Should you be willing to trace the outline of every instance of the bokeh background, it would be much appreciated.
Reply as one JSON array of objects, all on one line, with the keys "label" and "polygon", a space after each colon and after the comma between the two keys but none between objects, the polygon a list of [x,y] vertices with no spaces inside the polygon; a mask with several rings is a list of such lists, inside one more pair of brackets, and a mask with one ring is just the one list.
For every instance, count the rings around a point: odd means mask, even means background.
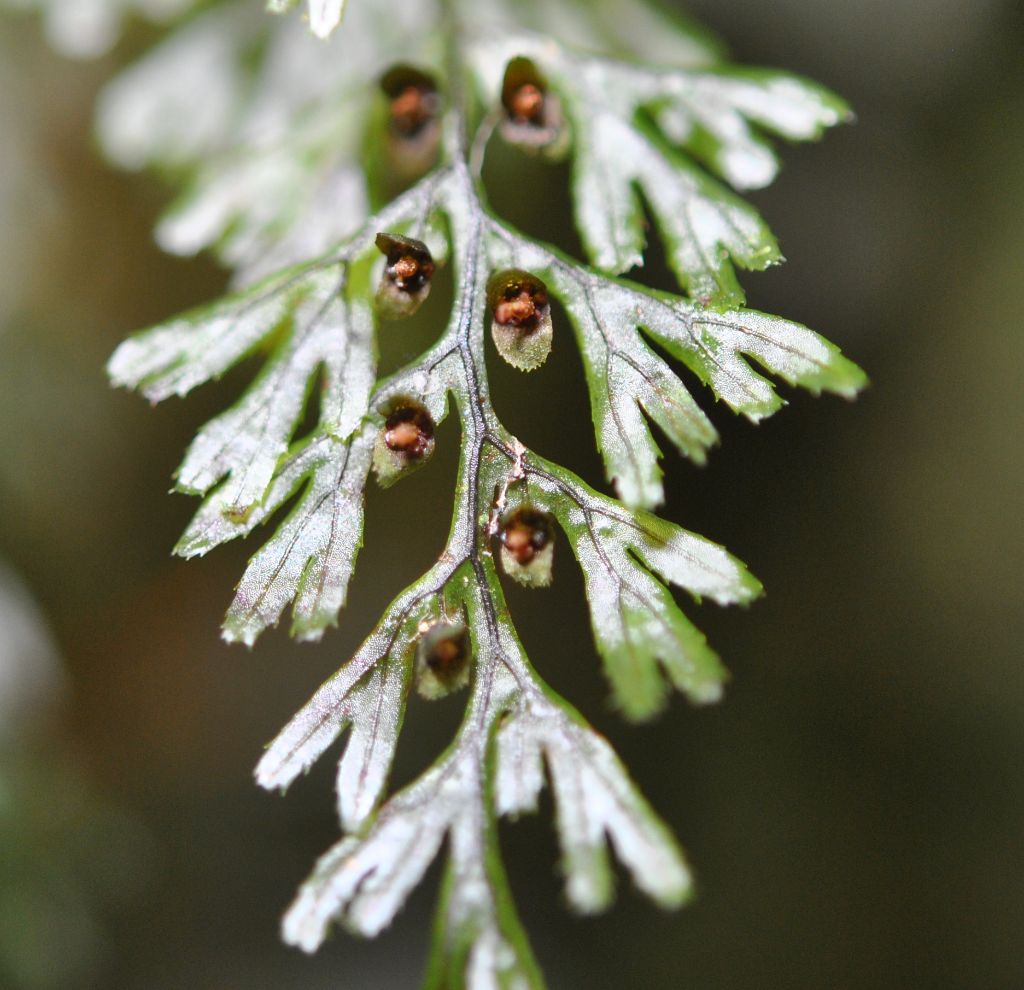
[{"label": "bokeh background", "polygon": [[[721,706],[695,711],[679,700],[651,726],[628,726],[613,713],[589,638],[580,578],[566,561],[551,592],[509,594],[525,643],[540,671],[612,739],[644,790],[684,842],[701,881],[698,901],[678,914],[660,914],[623,882],[618,905],[604,918],[576,919],[562,906],[549,804],[537,818],[502,826],[501,839],[521,912],[553,988],[1014,988],[1024,986],[1024,616],[1021,594],[1024,413],[1024,8],[1011,0],[692,1],[686,8],[725,38],[739,61],[784,67],[823,81],[851,99],[860,119],[817,146],[786,149],[778,183],[753,197],[779,236],[789,264],[745,279],[751,304],[819,327],[868,369],[874,384],[856,404],[793,395],[790,408],[757,429],[714,409],[724,442],[704,471],[668,457],[668,517],[728,545],[764,580],[769,596],[748,611],[690,610],[729,664],[734,678]],[[253,652],[221,645],[217,625],[251,546],[230,546],[188,565],[168,554],[195,505],[165,490],[191,432],[241,387],[237,378],[156,410],[106,387],[102,364],[124,334],[219,293],[226,277],[210,260],[180,261],[159,253],[149,231],[169,192],[155,180],[114,173],[93,149],[91,115],[97,88],[153,36],[136,26],[113,55],[88,63],[64,61],[49,50],[32,18],[0,19],[0,631],[0,986],[31,990],[415,987],[426,953],[437,869],[389,932],[371,944],[340,936],[310,959],[278,942],[278,917],[316,856],[336,839],[329,759],[283,799],[257,791],[249,776],[263,744],[364,636],[394,592],[426,568],[443,543],[455,466],[454,453],[370,502],[366,545],[342,627],[314,649],[272,633]],[[600,482],[578,360],[567,343],[528,380],[495,366],[498,413],[530,446]],[[567,174],[498,154],[488,164],[496,204],[532,230],[573,246],[565,212],[531,214],[504,178],[512,168],[562,203]],[[395,777],[407,781],[450,736],[462,702],[412,703]],[[655,246],[647,279],[664,277]]]}]

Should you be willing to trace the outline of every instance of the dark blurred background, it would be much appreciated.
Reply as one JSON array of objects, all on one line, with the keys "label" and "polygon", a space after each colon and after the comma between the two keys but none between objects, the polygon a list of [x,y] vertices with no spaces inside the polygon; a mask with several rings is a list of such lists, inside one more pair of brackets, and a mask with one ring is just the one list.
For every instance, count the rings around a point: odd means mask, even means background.
[{"label": "dark blurred background", "polygon": [[[579,575],[565,559],[551,592],[509,592],[515,617],[537,668],[607,734],[686,847],[699,877],[700,897],[680,914],[662,914],[622,882],[619,903],[606,917],[580,920],[563,909],[549,802],[537,818],[502,826],[501,839],[523,918],[553,988],[1014,988],[1024,986],[1024,609],[1021,604],[1024,365],[1024,10],[1009,0],[932,0],[928,2],[693,0],[686,8],[725,38],[738,61],[783,67],[822,81],[851,100],[859,119],[816,146],[784,149],[785,171],[773,187],[754,196],[790,258],[783,268],[744,278],[751,305],[818,327],[867,368],[874,384],[855,404],[791,394],[792,406],[757,429],[713,408],[724,441],[703,471],[668,456],[666,516],[729,546],[764,580],[769,596],[748,611],[688,608],[734,672],[723,704],[697,711],[679,700],[651,726],[628,726],[613,712],[590,640]],[[49,51],[31,19],[0,19],[0,559],[0,640],[28,623],[27,654],[47,664],[49,689],[26,688],[18,743],[0,733],[0,954],[16,987],[148,990],[415,987],[426,954],[437,869],[387,934],[370,944],[339,935],[312,959],[279,943],[278,918],[313,861],[336,837],[330,759],[282,799],[259,792],[249,776],[263,745],[364,636],[394,593],[432,562],[447,528],[457,433],[431,469],[370,500],[366,545],[342,627],[317,647],[294,645],[278,630],[251,652],[221,645],[217,626],[252,543],[185,564],[168,555],[195,504],[165,491],[192,432],[240,389],[238,377],[156,410],[105,385],[103,362],[124,334],[219,293],[226,277],[210,260],[180,261],[159,253],[149,232],[169,193],[155,180],[116,174],[94,152],[90,119],[96,90],[150,36],[143,32],[99,63],[68,63]],[[497,411],[528,445],[600,482],[578,358],[565,339],[545,368],[526,379],[494,366]],[[412,701],[395,777],[401,784],[447,742],[463,700],[442,703]],[[487,169],[495,187],[511,167],[564,200],[566,173],[495,155]],[[493,200],[531,231],[551,233],[552,216],[524,213],[516,197],[496,187]],[[661,279],[656,245],[647,278]]]}]

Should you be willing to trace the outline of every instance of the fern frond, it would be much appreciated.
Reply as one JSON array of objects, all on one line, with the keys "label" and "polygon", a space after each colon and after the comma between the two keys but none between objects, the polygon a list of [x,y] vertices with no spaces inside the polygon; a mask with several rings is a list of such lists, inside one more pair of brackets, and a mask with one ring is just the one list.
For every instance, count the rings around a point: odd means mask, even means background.
[{"label": "fern frond", "polygon": [[[497,7],[449,2],[444,56],[419,19],[438,13],[428,4],[396,17],[356,2],[339,42],[354,60],[303,46],[289,21],[262,26],[229,1],[198,16],[135,69],[136,80],[178,66],[190,31],[209,34],[208,80],[220,78],[224,127],[191,135],[171,86],[140,91],[130,75],[110,90],[100,116],[106,146],[128,166],[167,162],[191,172],[190,188],[161,226],[163,242],[184,252],[212,246],[238,270],[234,295],[130,338],[110,360],[111,379],[156,401],[185,393],[257,354],[264,368],[236,404],[201,428],[177,473],[177,488],[205,499],[175,550],[187,558],[254,531],[292,498],[295,506],[252,558],[225,619],[224,636],[250,645],[291,606],[293,635],[314,640],[337,620],[360,550],[367,479],[391,485],[430,459],[437,425],[453,410],[461,426],[461,458],[449,539],[435,564],[393,601],[365,642],[270,744],[255,773],[260,786],[284,790],[347,731],[336,782],[343,837],[318,863],[284,920],[285,939],[311,952],[337,921],[367,937],[387,926],[443,846],[448,858],[429,986],[542,986],[541,977],[513,909],[495,841],[496,817],[536,810],[546,771],[551,781],[568,899],[579,911],[600,911],[612,901],[609,844],[640,888],[665,907],[680,905],[692,890],[689,870],[667,828],[641,797],[607,742],[545,684],[526,658],[508,612],[495,565],[528,586],[545,586],[560,541],[565,539],[584,574],[594,636],[617,705],[629,719],[646,719],[664,705],[670,685],[698,704],[718,700],[726,674],[717,656],[672,597],[671,585],[723,605],[750,603],[761,586],[725,549],[650,513],[663,499],[659,451],[646,420],[656,423],[682,454],[702,463],[718,435],[697,400],[655,344],[693,372],[728,407],[756,422],[782,406],[769,375],[806,390],[854,396],[864,375],[831,344],[802,325],[746,309],[733,268],[761,268],[782,258],[764,221],[699,162],[739,190],[764,185],[778,169],[767,135],[806,141],[849,116],[842,101],[795,77],[713,64],[715,47],[674,27],[685,67],[658,69],[562,46],[528,26],[582,16],[592,43],[615,33],[627,56],[634,38],[616,3],[524,3],[514,31],[494,32]],[[583,359],[599,451],[619,498],[610,498],[529,449],[502,426],[491,404],[485,357],[488,330],[501,356],[522,370],[537,368],[550,349],[552,298],[566,311]],[[517,232],[488,209],[475,167],[494,122],[506,140],[547,157],[572,154],[576,219],[590,260],[586,264]],[[469,684],[467,711],[453,743],[421,777],[389,797],[386,787],[411,689],[430,699]],[[374,340],[379,311],[408,312],[420,303],[438,264],[453,268],[455,293],[448,324],[424,354],[386,379],[379,378]],[[619,276],[643,260],[645,203],[664,237],[682,295],[651,290]],[[404,139],[421,176],[377,210],[385,183],[363,179],[356,134],[381,169]],[[397,50],[424,59],[391,98],[392,125],[367,90]],[[337,26],[343,3],[310,1],[310,24],[322,36]],[[235,87],[255,37],[266,52],[246,93]],[[298,51],[314,53],[287,88],[279,83]],[[318,421],[306,435],[296,435],[316,389]],[[481,112],[463,88],[471,77]]]},{"label": "fern frond", "polygon": [[792,140],[809,140],[850,115],[846,104],[820,87],[781,73],[726,70],[693,72],[663,71],[575,54],[553,44],[550,39],[521,36],[479,46],[476,64],[485,94],[493,101],[501,86],[495,72],[515,58],[529,58],[564,102],[573,136],[573,193],[578,226],[591,261],[605,272],[620,273],[642,264],[645,240],[642,202],[648,205],[667,247],[668,259],[682,287],[704,305],[735,306],[745,301],[732,268],[762,269],[782,259],[775,239],[760,216],[680,153],[680,148],[706,162],[737,188],[758,188],[774,179],[778,164],[765,138],[755,133],[751,125]]},{"label": "fern frond", "polygon": [[197,5],[197,0],[0,0],[0,7],[5,5],[16,11],[33,11],[41,15],[48,39],[55,49],[68,56],[78,58],[92,58],[105,54],[117,41],[124,22],[131,18],[140,18],[159,24],[172,24]]}]

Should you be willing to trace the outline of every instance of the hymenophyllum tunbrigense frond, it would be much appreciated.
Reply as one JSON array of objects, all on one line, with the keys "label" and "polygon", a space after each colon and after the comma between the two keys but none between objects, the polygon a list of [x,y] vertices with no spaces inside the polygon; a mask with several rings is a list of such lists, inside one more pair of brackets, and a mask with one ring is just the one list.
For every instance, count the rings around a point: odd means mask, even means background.
[{"label": "hymenophyllum tunbrigense frond", "polygon": [[[783,404],[763,371],[810,390],[853,396],[865,378],[835,347],[797,323],[745,309],[733,268],[764,268],[781,257],[761,217],[705,169],[740,189],[770,182],[778,166],[766,134],[809,140],[848,115],[843,103],[816,86],[783,74],[733,69],[681,27],[671,29],[691,67],[660,69],[585,53],[616,35],[627,49],[637,35],[615,4],[525,3],[512,24],[497,4],[450,2],[382,13],[356,1],[340,42],[354,59],[296,65],[294,53],[312,44],[293,29],[261,26],[237,3],[221,3],[197,16],[107,92],[100,125],[113,156],[132,166],[176,157],[194,177],[160,230],[164,244],[187,252],[213,246],[237,269],[237,294],[130,338],[110,360],[110,377],[155,401],[187,393],[255,352],[267,353],[263,370],[237,404],[201,428],[177,474],[177,488],[205,498],[176,551],[189,558],[253,531],[292,499],[294,505],[246,568],[224,623],[225,639],[251,644],[290,607],[293,635],[316,640],[338,619],[359,550],[368,476],[390,485],[430,460],[437,426],[454,410],[463,436],[450,536],[435,565],[396,598],[364,643],[271,744],[256,770],[262,787],[285,789],[348,730],[338,770],[338,808],[345,835],[319,862],[284,919],[285,939],[312,952],[336,921],[370,937],[388,924],[445,842],[448,862],[429,982],[431,986],[540,986],[542,981],[511,903],[496,845],[496,817],[535,810],[545,776],[552,786],[568,901],[580,911],[600,911],[613,897],[608,845],[642,889],[663,906],[679,905],[690,891],[690,873],[671,835],[638,792],[607,742],[541,680],[519,643],[498,581],[497,560],[510,576],[534,587],[549,583],[555,545],[565,542],[583,568],[594,636],[617,704],[630,719],[650,717],[673,685],[696,704],[718,699],[724,675],[719,659],[673,600],[670,585],[722,604],[749,602],[761,587],[722,547],[651,514],[664,495],[651,419],[684,455],[700,463],[717,433],[660,349],[684,364],[732,409],[756,421]],[[598,445],[617,497],[608,497],[531,450],[502,426],[491,405],[485,363],[489,345],[519,369],[534,369],[570,327],[551,325],[551,299],[562,304],[583,359]],[[524,236],[489,211],[479,174],[482,156],[493,132],[535,154],[572,157],[575,210],[589,265]],[[387,780],[411,689],[430,699],[469,684],[465,719],[452,744],[422,776],[389,798]],[[262,63],[244,95],[227,85],[222,133],[177,142],[186,125],[163,78],[199,41],[207,39],[210,77],[238,81],[255,38],[264,38]],[[425,354],[390,377],[378,378],[375,343],[377,319],[415,310],[442,263],[453,268],[455,292],[448,324]],[[662,237],[683,294],[657,292],[618,277],[643,259],[645,202]],[[589,30],[580,47],[565,47],[539,29],[576,19]],[[320,34],[335,26],[343,5],[310,1],[310,20]],[[316,387],[319,422],[306,436],[294,435]],[[444,38],[424,24],[443,13]],[[414,63],[388,73],[390,60]],[[662,16],[639,6],[639,19]]]}]

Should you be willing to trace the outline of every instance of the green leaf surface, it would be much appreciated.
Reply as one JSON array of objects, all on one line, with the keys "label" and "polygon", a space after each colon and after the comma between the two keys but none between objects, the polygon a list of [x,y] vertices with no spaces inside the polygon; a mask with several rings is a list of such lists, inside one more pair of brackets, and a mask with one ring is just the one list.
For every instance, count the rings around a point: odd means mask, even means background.
[{"label": "green leaf surface", "polygon": [[539,465],[532,476],[532,500],[552,513],[565,531],[583,572],[596,646],[603,659],[617,701],[628,718],[643,720],[664,706],[667,686],[661,672],[696,704],[718,701],[726,674],[718,658],[675,603],[666,583],[684,588],[696,598],[707,597],[722,605],[747,603],[761,593],[760,584],[741,563],[716,544],[643,511],[630,511],[593,491],[568,472],[549,464]]},{"label": "green leaf surface", "polygon": [[683,288],[697,301],[728,306],[742,304],[744,297],[733,272],[733,264],[749,269],[761,269],[781,259],[777,244],[760,216],[684,159],[658,146],[646,135],[611,114],[588,108],[574,121],[580,149],[575,158],[573,186],[577,219],[587,253],[596,267],[616,275],[643,264],[644,220],[638,190],[650,210],[665,244],[668,262]]},{"label": "green leaf surface", "polygon": [[582,285],[555,273],[555,283],[562,291],[561,298],[576,331],[590,395],[598,447],[619,496],[627,505],[653,507],[663,501],[659,450],[642,414],[651,418],[683,454],[702,465],[706,459],[706,449],[717,441],[715,428],[672,369],[665,362],[631,332],[635,321],[635,302],[630,293],[620,291],[614,283],[594,281]]}]

